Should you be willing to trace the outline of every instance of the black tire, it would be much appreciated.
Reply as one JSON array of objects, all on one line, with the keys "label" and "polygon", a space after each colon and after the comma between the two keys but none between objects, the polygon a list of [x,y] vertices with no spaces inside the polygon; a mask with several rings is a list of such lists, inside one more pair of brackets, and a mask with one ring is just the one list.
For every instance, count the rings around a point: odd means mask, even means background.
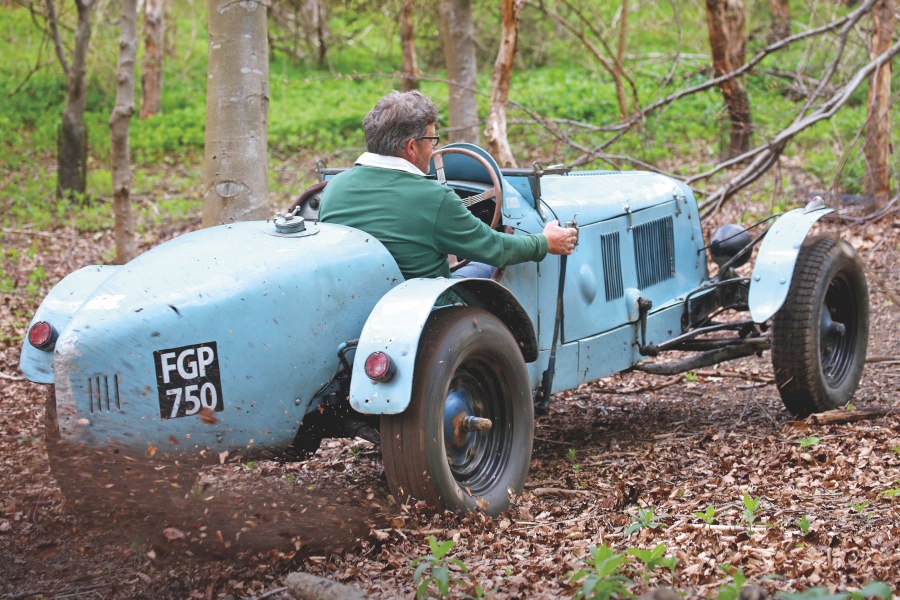
[{"label": "black tire", "polygon": [[[390,488],[397,501],[404,502],[410,497],[424,501],[433,508],[461,512],[480,511],[496,516],[509,508],[509,492],[521,493],[528,472],[532,451],[534,417],[528,373],[522,355],[514,338],[501,320],[486,311],[467,307],[453,307],[435,311],[427,322],[419,344],[410,405],[402,414],[381,416],[381,431],[383,462]],[[491,420],[492,429],[465,433],[454,429],[454,416],[458,424],[461,413]]]},{"label": "black tire", "polygon": [[869,317],[868,289],[862,263],[852,246],[834,235],[809,238],[803,245],[796,264],[787,300],[773,319],[772,344],[772,359],[777,386],[785,406],[793,414],[804,417],[812,413],[835,409],[848,403],[859,384],[865,361],[868,337]]}]

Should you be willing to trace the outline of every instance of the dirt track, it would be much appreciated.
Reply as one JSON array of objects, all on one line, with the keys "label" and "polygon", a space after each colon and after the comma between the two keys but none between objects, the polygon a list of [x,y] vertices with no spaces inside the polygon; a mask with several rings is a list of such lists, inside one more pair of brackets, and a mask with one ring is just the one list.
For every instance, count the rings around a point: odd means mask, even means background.
[{"label": "dirt track", "polygon": [[[528,488],[509,513],[498,519],[431,514],[415,506],[397,505],[388,497],[376,447],[364,442],[332,441],[311,460],[299,463],[217,467],[205,470],[196,489],[174,491],[172,507],[157,516],[91,528],[70,511],[50,473],[43,435],[43,389],[20,379],[17,341],[0,341],[0,459],[4,473],[0,496],[0,597],[193,598],[245,598],[276,591],[289,571],[302,570],[358,585],[374,597],[411,597],[414,593],[410,560],[428,553],[427,536],[457,540],[452,553],[470,569],[453,589],[473,594],[476,583],[497,598],[548,598],[573,595],[565,576],[584,563],[590,545],[609,544],[619,552],[665,543],[666,554],[679,558],[673,577],[665,568],[652,571],[646,584],[634,562],[627,572],[637,594],[656,585],[671,585],[691,596],[710,596],[731,580],[717,565],[739,566],[749,578],[770,590],[800,590],[817,584],[843,590],[880,580],[900,592],[900,498],[884,492],[900,487],[900,414],[849,424],[823,426],[794,421],[783,408],[772,384],[768,357],[701,370],[696,379],[615,376],[555,398],[550,415],[537,421],[535,451]],[[883,225],[847,234],[867,262],[873,314],[869,355],[884,359],[868,364],[855,405],[900,405],[900,228]],[[53,281],[82,265],[97,261],[112,241],[64,234],[55,239],[4,233],[3,243],[41,246],[33,259],[22,253],[20,280],[40,263]],[[3,296],[2,322],[20,335],[33,307],[25,293]],[[652,508],[660,525],[624,536],[638,509]],[[770,524],[749,528],[741,512],[743,494],[760,499],[759,520]],[[710,527],[693,514],[713,505],[719,517]],[[812,523],[805,537],[795,522],[805,515]],[[797,441],[816,436],[820,443],[803,448]]]}]

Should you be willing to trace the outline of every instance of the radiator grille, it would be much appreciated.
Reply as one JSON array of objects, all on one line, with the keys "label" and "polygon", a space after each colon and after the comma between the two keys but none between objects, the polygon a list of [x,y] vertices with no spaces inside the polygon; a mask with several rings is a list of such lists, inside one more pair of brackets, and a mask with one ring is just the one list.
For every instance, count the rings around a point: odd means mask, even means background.
[{"label": "radiator grille", "polygon": [[620,241],[618,232],[612,232],[601,235],[601,244],[603,267],[605,291],[607,301],[621,298],[624,294],[621,264]]},{"label": "radiator grille", "polygon": [[674,234],[672,217],[668,216],[641,224],[634,227],[634,254],[639,288],[643,289],[674,277],[675,273],[674,250]]},{"label": "radiator grille", "polygon": [[88,378],[87,383],[90,411],[92,413],[115,411],[121,410],[119,392],[119,383],[118,376],[109,377],[105,375],[100,375]]}]

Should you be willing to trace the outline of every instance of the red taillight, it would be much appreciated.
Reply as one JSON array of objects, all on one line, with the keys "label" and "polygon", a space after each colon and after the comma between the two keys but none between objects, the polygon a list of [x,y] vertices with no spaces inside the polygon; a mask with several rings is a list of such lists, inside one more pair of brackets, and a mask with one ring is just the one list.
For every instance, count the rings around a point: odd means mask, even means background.
[{"label": "red taillight", "polygon": [[52,348],[55,343],[57,336],[56,330],[47,321],[39,321],[32,326],[28,333],[28,339],[32,346],[40,350],[48,350]]},{"label": "red taillight", "polygon": [[385,382],[391,379],[394,373],[395,369],[393,362],[388,355],[380,351],[376,351],[369,355],[365,362],[365,373],[372,380],[380,382]]}]

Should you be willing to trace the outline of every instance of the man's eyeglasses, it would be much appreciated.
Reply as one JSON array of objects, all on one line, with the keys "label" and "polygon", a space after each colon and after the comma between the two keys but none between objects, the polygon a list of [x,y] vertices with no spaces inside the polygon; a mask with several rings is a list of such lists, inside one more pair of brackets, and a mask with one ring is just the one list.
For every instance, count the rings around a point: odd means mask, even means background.
[{"label": "man's eyeglasses", "polygon": [[434,149],[439,143],[440,139],[440,135],[435,135],[433,136],[423,136],[419,138],[417,138],[419,141],[424,140],[431,140],[431,145]]}]

